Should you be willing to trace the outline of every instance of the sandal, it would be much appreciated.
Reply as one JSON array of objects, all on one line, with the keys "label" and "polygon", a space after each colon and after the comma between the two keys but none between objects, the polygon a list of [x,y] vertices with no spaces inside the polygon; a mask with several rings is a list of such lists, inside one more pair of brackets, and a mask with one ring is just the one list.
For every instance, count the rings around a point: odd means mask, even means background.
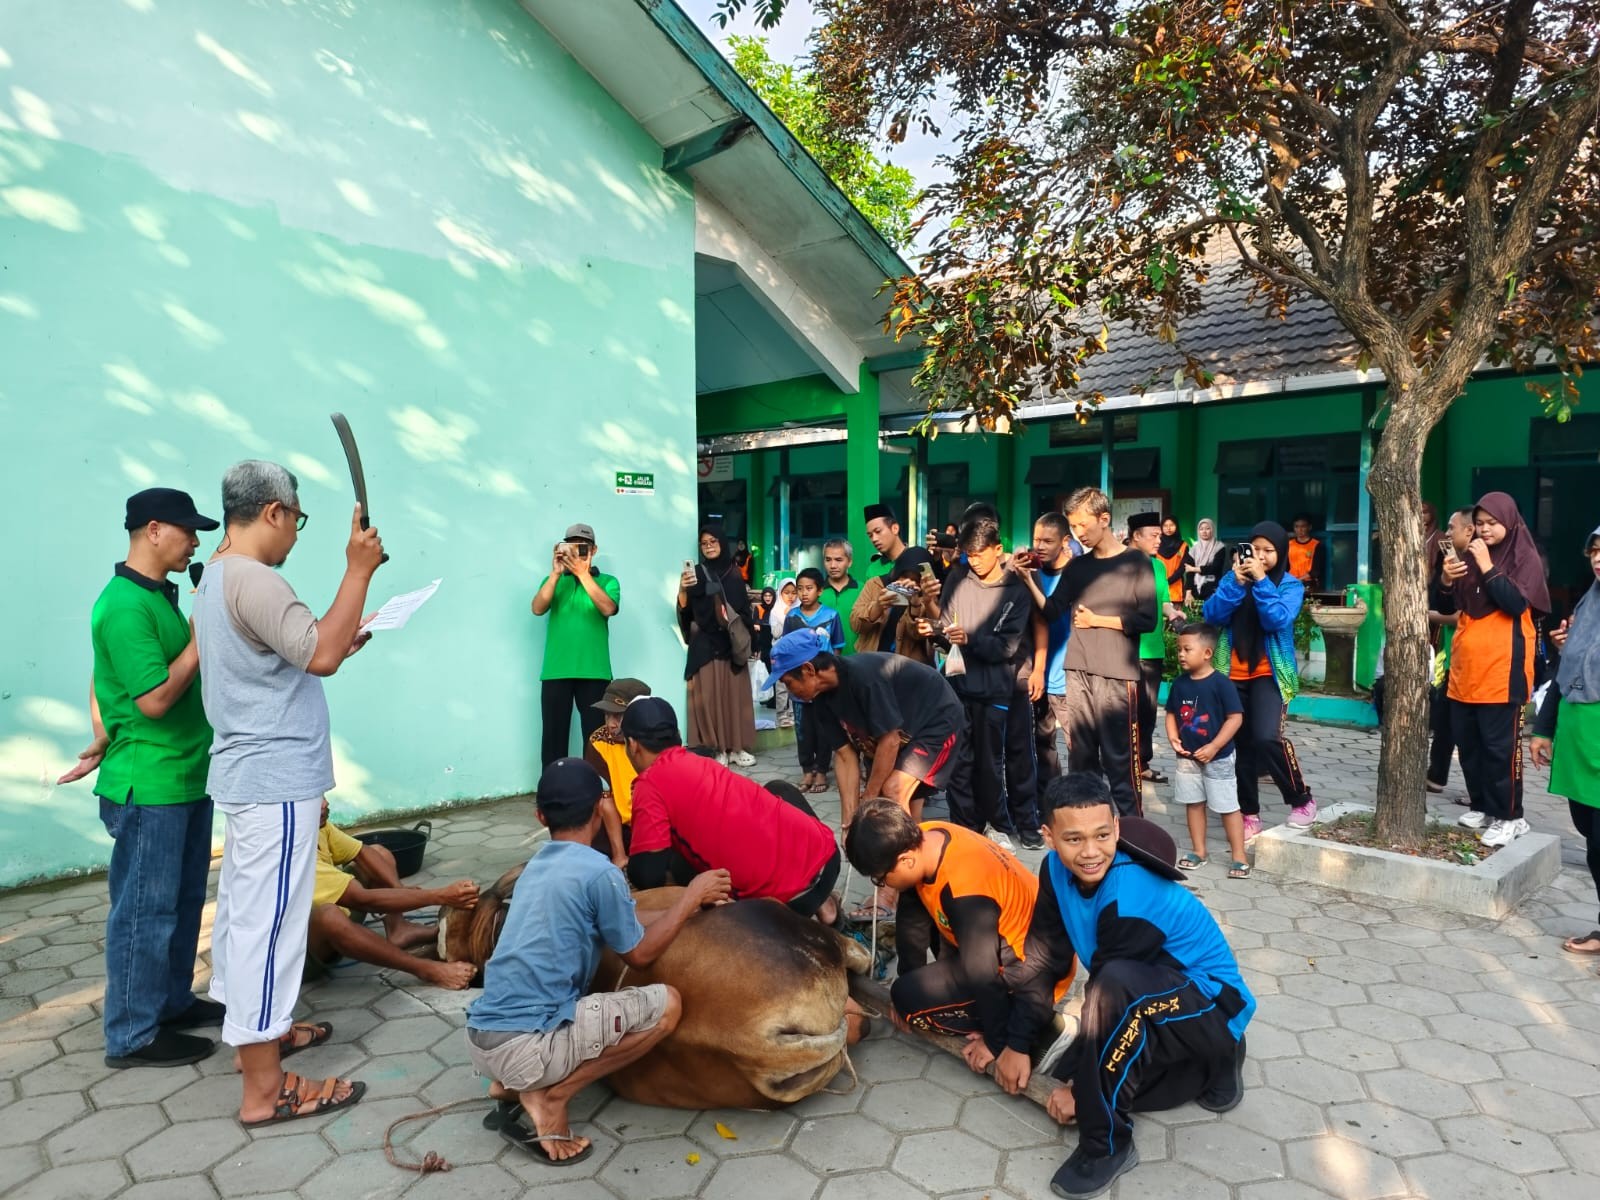
[{"label": "sandal", "polygon": [[[283,1035],[278,1039],[280,1061],[301,1051],[328,1042],[334,1028],[329,1022],[297,1022]],[[309,1039],[301,1043],[298,1037],[302,1034],[309,1034]]]},{"label": "sandal", "polygon": [[1146,782],[1158,784],[1169,782],[1164,773],[1158,769],[1153,767],[1147,767],[1141,774],[1141,779]]},{"label": "sandal", "polygon": [[1209,862],[1209,857],[1190,852],[1179,859],[1176,865],[1181,869],[1187,871],[1192,871],[1204,866]]},{"label": "sandal", "polygon": [[1580,956],[1593,956],[1600,955],[1600,948],[1594,949],[1577,949],[1577,944],[1587,942],[1600,942],[1600,928],[1583,935],[1566,939],[1562,944],[1562,948],[1565,952]]},{"label": "sandal", "polygon": [[536,1161],[548,1166],[563,1167],[577,1164],[592,1156],[595,1147],[593,1141],[577,1154],[559,1160],[552,1157],[542,1143],[549,1141],[576,1141],[580,1139],[569,1132],[561,1134],[539,1134],[517,1119],[502,1125],[499,1131],[501,1137],[526,1152]]},{"label": "sandal", "polygon": [[848,914],[849,919],[856,922],[869,923],[875,919],[881,923],[886,922],[893,919],[895,914],[886,906],[873,902],[867,902],[860,905]]},{"label": "sandal", "polygon": [[482,1119],[482,1127],[487,1130],[498,1132],[507,1125],[516,1121],[522,1110],[520,1100],[497,1099],[494,1106]]},{"label": "sandal", "polygon": [[341,1080],[330,1076],[308,1093],[301,1090],[309,1081],[293,1072],[285,1072],[278,1100],[273,1114],[266,1118],[240,1122],[244,1127],[251,1128],[322,1115],[353,1106],[359,1102],[367,1090],[367,1084],[359,1081],[350,1081],[351,1091],[343,1100],[333,1099]]},{"label": "sandal", "polygon": [[1229,879],[1243,880],[1250,877],[1252,870],[1251,865],[1247,862],[1234,861],[1230,865],[1227,875]]}]

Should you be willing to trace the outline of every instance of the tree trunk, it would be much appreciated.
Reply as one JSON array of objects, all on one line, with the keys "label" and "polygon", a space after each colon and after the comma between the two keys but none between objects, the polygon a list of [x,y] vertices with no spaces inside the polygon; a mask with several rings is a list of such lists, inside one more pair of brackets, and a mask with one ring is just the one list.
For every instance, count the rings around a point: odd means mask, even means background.
[{"label": "tree trunk", "polygon": [[1425,831],[1425,780],[1429,738],[1429,692],[1432,676],[1432,653],[1428,638],[1426,564],[1423,550],[1420,481],[1422,456],[1428,435],[1436,419],[1414,391],[1400,391],[1392,381],[1388,389],[1389,417],[1373,457],[1367,484],[1381,529],[1386,645],[1384,660],[1386,694],[1378,777],[1376,834],[1387,842],[1416,844]]}]

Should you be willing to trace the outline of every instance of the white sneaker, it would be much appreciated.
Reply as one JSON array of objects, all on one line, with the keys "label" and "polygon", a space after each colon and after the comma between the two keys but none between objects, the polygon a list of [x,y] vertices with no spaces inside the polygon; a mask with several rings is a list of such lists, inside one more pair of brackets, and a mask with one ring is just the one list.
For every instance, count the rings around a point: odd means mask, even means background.
[{"label": "white sneaker", "polygon": [[716,755],[716,762],[720,765],[728,766],[729,761],[729,755],[725,752],[719,751]]},{"label": "white sneaker", "polygon": [[1480,841],[1486,846],[1503,847],[1530,831],[1529,824],[1524,818],[1506,821],[1494,821],[1480,837]]},{"label": "white sneaker", "polygon": [[727,755],[727,764],[744,768],[749,768],[756,764],[756,758],[748,752],[740,751]]},{"label": "white sneaker", "polygon": [[990,840],[1004,849],[1009,852],[1015,853],[1013,844],[1009,836],[1003,831],[996,829],[991,829],[988,835]]},{"label": "white sneaker", "polygon": [[1478,810],[1469,810],[1456,819],[1458,826],[1470,829],[1481,829],[1489,822],[1486,813]]}]

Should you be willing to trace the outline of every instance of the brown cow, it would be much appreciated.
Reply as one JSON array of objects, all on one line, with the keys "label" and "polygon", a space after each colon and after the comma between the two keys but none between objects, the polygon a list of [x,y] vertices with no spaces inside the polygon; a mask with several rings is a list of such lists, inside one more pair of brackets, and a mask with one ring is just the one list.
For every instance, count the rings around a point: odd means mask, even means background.
[{"label": "brown cow", "polygon": [[[606,1078],[621,1096],[641,1103],[686,1108],[778,1108],[822,1090],[845,1064],[847,970],[861,972],[870,966],[865,948],[774,900],[749,900],[704,910],[691,918],[661,957],[646,970],[627,968],[614,954],[605,954],[591,987],[596,991],[661,982],[677,988],[684,1001],[679,1028],[644,1058]],[[440,953],[446,960],[485,963],[493,951],[515,883],[523,868],[518,866],[480,894],[476,910],[441,910]],[[637,894],[637,904],[643,912],[668,908],[682,889],[662,888]]]}]

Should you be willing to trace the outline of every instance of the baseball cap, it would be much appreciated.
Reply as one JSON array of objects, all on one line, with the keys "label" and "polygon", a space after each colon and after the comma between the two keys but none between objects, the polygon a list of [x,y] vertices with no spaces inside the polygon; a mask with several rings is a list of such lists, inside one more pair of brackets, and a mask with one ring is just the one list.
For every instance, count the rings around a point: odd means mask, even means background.
[{"label": "baseball cap", "polygon": [[1176,867],[1177,849],[1175,841],[1165,829],[1146,819],[1135,817],[1121,817],[1118,848],[1128,854],[1131,859],[1160,876],[1175,881],[1185,880],[1183,872]]},{"label": "baseball cap", "polygon": [[568,527],[562,540],[585,540],[591,543],[596,543],[594,529],[587,523],[574,523]]},{"label": "baseball cap", "polygon": [[658,741],[670,734],[675,737],[678,733],[678,722],[672,706],[664,699],[651,696],[643,696],[628,704],[623,714],[621,731],[624,737],[649,742]]},{"label": "baseball cap", "polygon": [[197,513],[191,495],[181,490],[166,488],[148,488],[131,496],[126,500],[125,517],[125,529],[131,531],[141,527],[153,520],[192,530],[208,531],[217,529],[221,522]]},{"label": "baseball cap", "polygon": [[603,784],[598,774],[589,764],[578,758],[565,757],[553,761],[541,774],[536,789],[536,805],[553,826],[568,828],[579,825],[588,820],[603,791]]},{"label": "baseball cap", "polygon": [[606,688],[602,699],[590,707],[608,714],[619,714],[624,712],[633,700],[651,695],[651,688],[641,680],[626,677],[612,680]]},{"label": "baseball cap", "polygon": [[826,642],[813,629],[800,629],[783,635],[773,643],[770,655],[770,673],[779,678],[812,660],[828,648]]}]

